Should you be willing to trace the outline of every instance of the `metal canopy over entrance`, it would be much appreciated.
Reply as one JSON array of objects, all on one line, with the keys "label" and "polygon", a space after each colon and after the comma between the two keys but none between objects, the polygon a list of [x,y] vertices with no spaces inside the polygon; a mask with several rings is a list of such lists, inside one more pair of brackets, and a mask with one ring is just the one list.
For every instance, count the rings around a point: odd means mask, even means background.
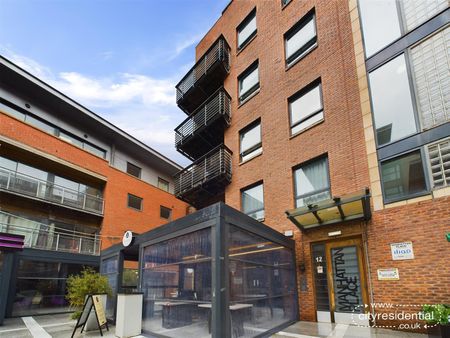
[{"label": "metal canopy over entrance", "polygon": [[370,201],[370,193],[368,188],[364,189],[366,190],[355,193],[318,202],[317,204],[311,204],[307,206],[286,211],[287,217],[302,231],[324,225],[353,220],[368,220],[371,218]]},{"label": "metal canopy over entrance", "polygon": [[[139,247],[139,265],[138,292],[143,293],[143,309],[142,328],[144,332],[157,337],[229,338],[233,337],[267,337],[298,320],[297,286],[295,268],[295,242],[290,239],[250,217],[222,203],[217,203],[136,237],[131,247],[134,256]],[[131,249],[118,244],[103,251],[101,255],[101,272],[106,275],[112,284],[119,286],[124,266],[121,262]]]}]

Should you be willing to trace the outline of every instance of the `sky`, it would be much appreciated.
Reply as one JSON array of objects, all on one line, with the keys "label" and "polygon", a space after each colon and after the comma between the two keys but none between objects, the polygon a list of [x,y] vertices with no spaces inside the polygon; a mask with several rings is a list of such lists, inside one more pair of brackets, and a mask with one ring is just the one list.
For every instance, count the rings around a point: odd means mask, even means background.
[{"label": "sky", "polygon": [[230,0],[36,0],[0,0],[0,54],[150,146],[184,166],[190,162],[174,149],[174,128],[186,118],[185,114],[177,108],[175,101],[175,86],[195,62],[195,46],[219,17]]}]

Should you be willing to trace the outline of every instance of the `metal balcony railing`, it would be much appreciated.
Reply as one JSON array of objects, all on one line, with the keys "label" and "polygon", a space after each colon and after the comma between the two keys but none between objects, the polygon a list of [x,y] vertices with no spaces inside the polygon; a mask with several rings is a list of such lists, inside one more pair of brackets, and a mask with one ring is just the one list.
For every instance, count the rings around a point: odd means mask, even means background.
[{"label": "metal balcony railing", "polygon": [[1,167],[0,168],[0,190],[4,190],[57,204],[94,213],[99,214],[103,214],[104,204],[103,198],[80,192],[64,187],[55,184],[51,182],[42,180],[22,173]]},{"label": "metal balcony railing", "polygon": [[[225,73],[228,73],[230,66],[230,48],[224,37],[220,36],[216,41],[183,78],[176,86],[176,100],[179,105],[185,96],[208,72],[212,67],[222,63]],[[214,91],[218,88],[216,87]]]},{"label": "metal balcony railing", "polygon": [[[224,185],[231,182],[232,166],[231,158],[232,152],[224,145],[220,145],[209,152],[184,169],[179,172],[175,175],[175,196],[182,198],[184,194],[186,194],[195,189],[202,187]],[[216,185],[212,183],[218,183]]]},{"label": "metal balcony railing", "polygon": [[195,111],[175,129],[175,143],[176,147],[181,146],[188,139],[196,134],[200,130],[212,123],[219,118],[223,117],[227,125],[230,123],[231,115],[231,99],[227,92],[222,88],[208,98],[204,104]]},{"label": "metal balcony railing", "polygon": [[29,248],[54,251],[66,252],[99,256],[101,249],[101,240],[94,235],[90,234],[60,230],[49,225],[37,222],[21,217],[4,212],[0,212],[0,232],[21,235],[25,236],[24,246]]}]

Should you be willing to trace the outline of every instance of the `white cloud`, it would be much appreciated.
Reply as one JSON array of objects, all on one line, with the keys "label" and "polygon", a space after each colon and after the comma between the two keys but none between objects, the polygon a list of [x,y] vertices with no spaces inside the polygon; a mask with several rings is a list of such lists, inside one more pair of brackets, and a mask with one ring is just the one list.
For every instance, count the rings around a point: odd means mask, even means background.
[{"label": "white cloud", "polygon": [[99,78],[76,72],[62,72],[55,74],[48,68],[34,60],[11,52],[7,50],[5,56],[13,62],[83,105],[89,108],[109,121],[145,143],[169,157],[174,159],[186,165],[187,161],[174,150],[174,128],[186,117],[175,105],[175,79],[167,78],[159,79],[145,74],[116,73],[108,77]]}]

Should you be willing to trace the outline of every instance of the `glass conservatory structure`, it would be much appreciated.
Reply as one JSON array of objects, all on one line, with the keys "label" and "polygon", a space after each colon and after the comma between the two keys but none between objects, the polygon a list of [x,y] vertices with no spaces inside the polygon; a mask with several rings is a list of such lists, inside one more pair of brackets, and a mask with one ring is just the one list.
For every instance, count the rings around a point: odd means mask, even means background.
[{"label": "glass conservatory structure", "polygon": [[[131,246],[116,245],[102,252],[101,272],[107,276],[115,292],[124,292],[124,263],[131,260],[139,261],[138,277],[134,291],[143,292],[143,314],[142,325],[143,333],[157,337],[222,337],[267,337],[298,320],[298,303],[295,266],[294,241],[248,216],[220,202],[197,212],[135,237]],[[110,318],[114,318],[114,296],[108,304]]]}]

